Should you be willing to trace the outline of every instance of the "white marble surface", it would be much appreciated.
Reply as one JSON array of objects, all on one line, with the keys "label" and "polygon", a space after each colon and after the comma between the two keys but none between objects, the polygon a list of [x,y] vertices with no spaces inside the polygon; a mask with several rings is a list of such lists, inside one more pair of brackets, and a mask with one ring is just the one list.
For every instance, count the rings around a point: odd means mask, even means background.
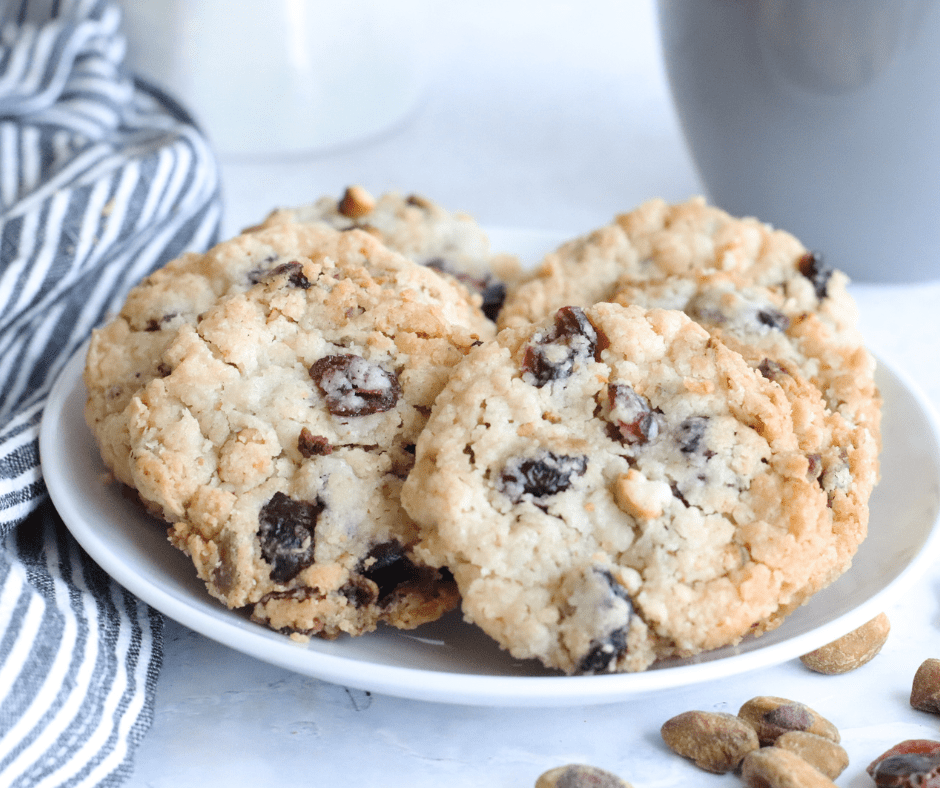
[{"label": "white marble surface", "polygon": [[[567,762],[586,762],[614,771],[638,788],[740,785],[736,776],[709,776],[667,751],[658,735],[661,723],[689,708],[735,711],[746,699],[759,694],[781,695],[808,703],[839,726],[852,763],[836,783],[844,788],[873,785],[863,768],[884,749],[905,738],[940,738],[940,718],[910,709],[908,699],[913,672],[926,657],[940,657],[940,571],[929,571],[888,611],[893,631],[882,653],[864,669],[830,678],[809,672],[798,661],[705,685],[608,705],[531,710],[440,705],[369,694],[299,676],[228,649],[169,621],[153,726],[140,747],[129,786],[152,788],[364,785],[418,788],[529,788],[542,771]],[[584,4],[545,0],[482,0],[468,3],[436,3],[429,50],[432,73],[427,98],[407,123],[368,144],[287,160],[223,161],[227,199],[226,234],[256,221],[274,206],[305,202],[358,181],[376,193],[388,189],[423,192],[448,207],[472,212],[483,224],[582,232],[653,195],[677,201],[701,190],[672,112],[660,61],[651,0],[597,0]],[[938,351],[940,283],[915,286],[854,286],[868,343],[916,381],[936,406],[940,401]]]}]

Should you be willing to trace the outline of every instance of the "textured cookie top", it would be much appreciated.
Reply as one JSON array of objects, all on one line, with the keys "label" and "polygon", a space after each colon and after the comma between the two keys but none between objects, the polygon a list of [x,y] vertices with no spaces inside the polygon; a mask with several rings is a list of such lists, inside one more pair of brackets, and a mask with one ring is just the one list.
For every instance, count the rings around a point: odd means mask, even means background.
[{"label": "textured cookie top", "polygon": [[[463,288],[389,250],[374,237],[357,229],[342,233],[324,226],[282,224],[233,238],[200,255],[189,254],[167,264],[132,289],[120,313],[107,325],[93,333],[83,376],[88,390],[86,420],[100,441],[105,462],[122,482],[132,484],[128,471],[124,411],[133,396],[152,380],[164,376],[168,368],[163,353],[183,325],[191,325],[224,295],[242,292],[265,280],[272,272],[284,270],[297,272],[308,263],[346,277],[348,287],[358,286],[358,279],[370,281],[375,292],[403,294],[402,310],[420,311],[423,304],[433,304],[440,321],[460,326],[481,339],[493,335],[493,327]],[[338,325],[346,319],[337,313]]]},{"label": "textured cookie top", "polygon": [[[794,403],[799,401],[679,311],[599,304],[585,309],[564,308],[538,325],[506,330],[473,351],[455,370],[418,442],[416,464],[403,490],[404,506],[423,527],[418,554],[453,571],[462,595],[464,613],[519,658],[535,657],[568,673],[643,669],[659,657],[692,653],[735,642],[749,632],[772,625],[775,614],[842,572],[864,533],[835,529],[827,495],[794,428]],[[806,413],[818,407],[818,391],[807,388]]]},{"label": "textured cookie top", "polygon": [[542,318],[565,305],[585,306],[603,301],[681,310],[739,351],[755,366],[767,357],[799,373],[820,390],[829,409],[844,416],[852,425],[868,431],[877,445],[880,431],[880,399],[874,380],[874,363],[857,328],[857,312],[844,273],[828,268],[820,255],[808,252],[795,236],[752,218],[737,218],[697,198],[673,206],[657,198],[617,217],[612,224],[568,242],[548,255],[530,277],[510,293],[500,315],[499,326],[518,326]]},{"label": "textured cookie top", "polygon": [[670,278],[685,279],[713,273],[725,273],[742,286],[754,285],[776,289],[787,302],[790,313],[816,312],[837,330],[853,327],[858,319],[854,303],[847,293],[845,275],[826,266],[822,258],[806,250],[797,238],[752,217],[737,218],[697,197],[683,203],[670,204],[660,199],[650,200],[632,211],[620,215],[609,225],[569,241],[545,257],[537,271],[511,295],[500,317],[500,327],[514,325],[540,318],[565,305],[607,301],[624,286]]},{"label": "textured cookie top", "polygon": [[171,540],[190,555],[211,593],[232,607],[253,606],[253,616],[278,630],[324,636],[369,631],[380,621],[409,627],[438,616],[456,602],[448,579],[413,562],[408,550],[416,538],[416,527],[400,507],[399,490],[414,461],[414,446],[431,406],[455,365],[478,340],[476,335],[451,320],[465,315],[466,306],[437,274],[389,252],[368,236],[330,232],[341,247],[300,255],[254,276],[259,282],[246,291],[224,296],[191,323],[182,324],[164,352],[161,373],[133,396],[124,411],[130,483],[147,503],[173,525]]},{"label": "textured cookie top", "polygon": [[875,361],[866,348],[859,331],[847,325],[838,330],[818,312],[803,311],[779,288],[741,284],[734,275],[711,273],[685,277],[671,277],[653,282],[620,284],[609,300],[623,304],[637,304],[649,308],[675,308],[683,311],[712,334],[740,353],[755,367],[769,359],[793,373],[804,377],[818,388],[829,410],[842,416],[848,424],[866,432],[877,445],[880,429],[881,399],[874,380]]},{"label": "textured cookie top", "polygon": [[442,271],[453,276],[474,292],[480,295],[483,310],[494,320],[504,298],[506,282],[515,282],[521,275],[518,259],[513,255],[493,252],[487,235],[471,216],[462,212],[451,212],[423,196],[390,192],[376,198],[360,186],[350,186],[339,199],[324,196],[312,204],[275,210],[268,215],[260,227],[287,222],[324,223],[338,229],[360,228],[380,238],[386,245],[419,263]]}]

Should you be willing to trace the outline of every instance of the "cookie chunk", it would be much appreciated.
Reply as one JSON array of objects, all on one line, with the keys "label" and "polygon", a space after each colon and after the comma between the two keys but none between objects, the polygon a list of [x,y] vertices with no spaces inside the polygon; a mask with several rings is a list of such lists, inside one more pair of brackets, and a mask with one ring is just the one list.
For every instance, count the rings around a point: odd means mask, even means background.
[{"label": "cookie chunk", "polygon": [[[781,612],[802,601],[846,567],[861,534],[835,528],[827,493],[813,476],[814,458],[806,454],[794,427],[794,398],[680,311],[601,303],[586,308],[564,307],[542,322],[505,330],[470,353],[456,368],[418,441],[416,463],[402,491],[403,505],[422,528],[416,554],[432,565],[450,568],[460,589],[464,614],[518,658],[534,658],[570,674],[641,670],[663,657],[692,655],[777,626]],[[818,407],[819,393],[809,388],[807,407]]]},{"label": "cookie chunk", "polygon": [[474,313],[464,292],[434,272],[390,251],[368,234],[294,225],[275,228],[236,240],[214,255],[240,261],[224,267],[251,273],[252,287],[226,295],[179,327],[161,354],[159,373],[129,398],[124,409],[93,425],[106,457],[122,456],[121,473],[151,509],[170,523],[170,541],[189,555],[211,594],[233,608],[248,607],[256,621],[300,637],[364,633],[384,622],[406,629],[435,618],[456,604],[455,588],[448,574],[422,564],[412,553],[418,528],[400,507],[399,491],[414,462],[414,445],[436,397],[455,365],[480,338],[466,327]]},{"label": "cookie chunk", "polygon": [[[360,266],[364,275],[379,281],[387,276],[400,278],[402,292],[409,293],[407,278],[415,276],[412,264],[387,249],[375,238],[359,230],[341,233],[328,227],[282,224],[227,240],[203,254],[188,254],[165,265],[132,289],[118,316],[92,334],[83,377],[88,393],[85,418],[100,442],[104,460],[120,481],[133,485],[128,465],[129,450],[125,411],[134,396],[152,380],[163,377],[169,369],[163,354],[182,326],[192,324],[222,296],[245,291],[277,271],[284,271],[302,284],[302,264],[308,260],[340,260]],[[413,285],[443,309],[443,317],[484,338],[493,335],[492,323],[475,306],[464,290],[433,275],[419,274]]]},{"label": "cookie chunk", "polygon": [[376,198],[360,186],[350,186],[339,199],[324,197],[311,204],[292,208],[282,208],[271,212],[260,227],[285,222],[322,222],[339,229],[361,228],[375,235],[391,248],[418,262],[451,275],[480,297],[483,311],[495,320],[504,300],[507,284],[518,280],[521,275],[518,258],[509,254],[492,252],[487,235],[467,213],[448,211],[433,201],[415,194],[405,195],[395,192],[386,193]]}]

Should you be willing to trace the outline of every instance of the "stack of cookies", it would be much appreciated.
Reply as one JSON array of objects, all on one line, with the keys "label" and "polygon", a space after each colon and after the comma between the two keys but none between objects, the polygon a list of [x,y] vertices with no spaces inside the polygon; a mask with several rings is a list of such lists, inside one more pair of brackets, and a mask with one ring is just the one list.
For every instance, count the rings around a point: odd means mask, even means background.
[{"label": "stack of cookies", "polygon": [[880,407],[872,359],[861,341],[845,278],[789,235],[754,220],[734,218],[698,199],[674,206],[655,199],[589,235],[569,241],[524,274],[513,256],[495,254],[474,220],[418,197],[373,196],[353,186],[340,198],[270,214],[262,223],[205,253],[175,260],[133,289],[121,314],[93,335],[85,371],[88,420],[107,465],[169,529],[170,542],[189,555],[212,596],[295,638],[364,634],[381,623],[411,629],[456,607],[512,654],[570,674],[643,670],[662,658],[691,655],[767,631],[846,570],[866,532],[869,497],[877,479]]}]

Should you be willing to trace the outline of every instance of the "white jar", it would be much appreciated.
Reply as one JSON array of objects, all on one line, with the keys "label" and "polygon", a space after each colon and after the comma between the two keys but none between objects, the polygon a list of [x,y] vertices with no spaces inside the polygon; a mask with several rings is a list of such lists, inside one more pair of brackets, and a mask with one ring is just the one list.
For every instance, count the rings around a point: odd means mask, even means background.
[{"label": "white jar", "polygon": [[415,107],[424,93],[427,76],[427,0],[198,0],[121,0],[128,46],[127,63],[132,70],[166,90],[190,109],[222,156],[258,156],[316,151],[358,142],[378,134],[401,122]]}]

